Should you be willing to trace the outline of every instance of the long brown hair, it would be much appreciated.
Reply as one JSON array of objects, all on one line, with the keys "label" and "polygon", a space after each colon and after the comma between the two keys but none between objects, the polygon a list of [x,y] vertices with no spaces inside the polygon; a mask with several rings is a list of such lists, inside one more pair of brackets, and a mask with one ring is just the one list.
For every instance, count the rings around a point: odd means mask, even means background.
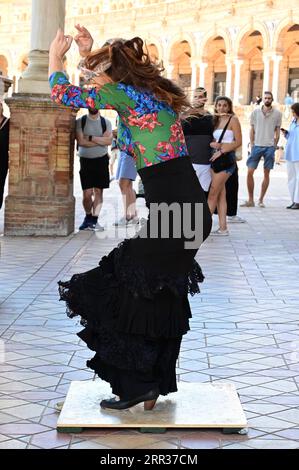
[{"label": "long brown hair", "polygon": [[111,63],[111,66],[104,71],[110,77],[113,82],[119,82],[152,92],[157,99],[165,102],[172,107],[175,112],[180,112],[182,108],[190,106],[189,101],[184,91],[172,81],[161,76],[164,69],[162,65],[152,63],[148,53],[144,48],[143,40],[139,37],[135,37],[131,40],[117,39],[106,42],[103,47],[89,54],[85,60],[84,65],[87,69],[92,70],[96,69],[100,64]]},{"label": "long brown hair", "polygon": [[217,105],[219,101],[224,101],[228,104],[229,110],[228,108],[228,113],[229,115],[233,115],[235,114],[233,110],[233,105],[232,101],[229,97],[225,96],[217,96],[214,105],[214,128],[217,128],[219,123],[220,117],[217,113]]}]

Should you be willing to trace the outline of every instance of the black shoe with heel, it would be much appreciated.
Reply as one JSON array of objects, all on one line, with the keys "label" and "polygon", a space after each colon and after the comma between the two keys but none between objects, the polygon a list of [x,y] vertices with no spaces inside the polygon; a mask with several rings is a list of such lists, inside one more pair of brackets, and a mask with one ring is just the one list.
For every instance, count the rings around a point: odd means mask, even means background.
[{"label": "black shoe with heel", "polygon": [[153,408],[157,399],[159,395],[159,391],[156,389],[154,389],[141,396],[131,399],[123,399],[117,400],[114,398],[106,400],[102,400],[100,404],[101,408],[108,409],[118,410],[122,410],[127,409],[136,405],[144,401],[144,409],[149,410]]}]

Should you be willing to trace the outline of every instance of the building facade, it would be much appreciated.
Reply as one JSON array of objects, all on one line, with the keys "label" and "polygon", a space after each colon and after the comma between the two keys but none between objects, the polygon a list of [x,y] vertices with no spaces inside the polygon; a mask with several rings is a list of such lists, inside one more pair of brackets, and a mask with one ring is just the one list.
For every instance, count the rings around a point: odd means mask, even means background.
[{"label": "building facade", "polygon": [[[286,0],[133,0],[129,1],[101,0],[67,0],[66,17],[66,31],[70,34],[74,33],[74,24],[79,23],[83,24],[93,32],[97,44],[101,44],[109,37],[123,37],[128,38],[138,35],[145,39],[153,60],[163,61],[166,76],[175,79],[189,91],[199,85],[207,88],[210,103],[218,94],[225,94],[232,97],[235,105],[248,105],[265,90],[272,90],[276,102],[282,103],[287,93],[291,94],[295,101],[299,101],[299,0],[288,0],[286,9]],[[31,0],[0,0],[0,72],[14,80],[13,90],[17,92],[18,80],[27,66],[30,41]],[[75,46],[68,58],[67,69],[72,80],[79,83],[79,73],[76,67],[78,57]]]}]

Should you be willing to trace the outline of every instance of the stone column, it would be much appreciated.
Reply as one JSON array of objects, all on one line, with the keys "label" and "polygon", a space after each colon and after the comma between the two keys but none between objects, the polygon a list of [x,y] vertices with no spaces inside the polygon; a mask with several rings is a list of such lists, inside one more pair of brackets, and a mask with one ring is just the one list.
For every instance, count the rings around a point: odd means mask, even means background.
[{"label": "stone column", "polygon": [[166,74],[166,78],[171,79],[169,80],[173,79],[173,76],[174,64],[168,63],[166,62],[164,66]]},{"label": "stone column", "polygon": [[270,56],[268,55],[263,55],[264,69],[263,88],[263,93],[264,95],[265,91],[271,91],[269,90],[270,78]]},{"label": "stone column", "polygon": [[231,96],[232,80],[232,60],[228,58],[226,60],[226,82],[225,95],[229,97]]},{"label": "stone column", "polygon": [[199,67],[200,71],[199,82],[199,86],[201,87],[205,87],[205,71],[208,66],[208,63],[204,62],[200,62]]},{"label": "stone column", "polygon": [[197,87],[198,79],[198,61],[194,59],[194,60],[191,61],[191,71],[192,69],[191,76],[191,92],[193,93],[196,87]]},{"label": "stone column", "polygon": [[18,93],[49,93],[50,91],[48,80],[48,75],[49,47],[51,42],[55,36],[58,28],[64,29],[65,13],[65,0],[32,0],[31,40],[29,59],[29,63],[27,68],[19,81]]},{"label": "stone column", "polygon": [[6,100],[11,112],[10,131],[10,147],[9,180],[8,195],[5,201],[4,235],[21,236],[65,236],[74,231],[74,218],[75,200],[73,196],[73,169],[74,147],[75,113],[69,108],[59,106],[52,102],[49,95],[48,76],[48,53],[49,45],[55,34],[58,26],[63,27],[65,13],[63,7],[66,0],[33,0],[31,45],[35,48],[27,72],[19,82],[19,90],[23,93],[14,93],[12,97]]},{"label": "stone column", "polygon": [[234,105],[238,105],[239,104],[240,88],[240,81],[241,71],[241,67],[243,63],[243,60],[237,59],[236,58],[234,62],[235,68],[235,77],[234,92],[233,101]]},{"label": "stone column", "polygon": [[279,55],[276,55],[272,57],[274,65],[273,70],[272,90],[273,96],[275,102],[278,102],[278,93],[279,79],[280,63],[283,57]]}]

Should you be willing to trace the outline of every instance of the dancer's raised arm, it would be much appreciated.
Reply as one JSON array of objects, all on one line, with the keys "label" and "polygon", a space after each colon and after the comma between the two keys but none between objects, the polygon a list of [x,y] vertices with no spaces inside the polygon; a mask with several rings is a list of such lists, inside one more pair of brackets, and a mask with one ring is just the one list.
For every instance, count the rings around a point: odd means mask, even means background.
[{"label": "dancer's raised arm", "polygon": [[73,37],[69,35],[65,35],[61,29],[58,29],[56,36],[52,42],[50,46],[49,55],[49,76],[56,72],[63,71],[63,58],[70,48],[72,44]]},{"label": "dancer's raised arm", "polygon": [[[72,36],[64,35],[63,31],[59,29],[50,47],[49,56],[49,80],[52,91],[51,96],[56,103],[77,108],[105,109],[118,109],[118,103],[124,92],[117,89],[117,84],[113,83],[111,79],[104,73],[95,74],[94,81],[95,87],[83,88],[79,86],[72,85],[69,81],[63,70],[63,59],[65,55],[70,48],[73,40]],[[89,40],[89,45],[92,45]]]},{"label": "dancer's raised arm", "polygon": [[78,46],[79,52],[81,56],[81,57],[85,57],[91,52],[94,40],[93,40],[92,36],[88,30],[83,26],[79,24],[78,24],[74,26],[77,29],[78,33],[74,38],[74,39]]}]

